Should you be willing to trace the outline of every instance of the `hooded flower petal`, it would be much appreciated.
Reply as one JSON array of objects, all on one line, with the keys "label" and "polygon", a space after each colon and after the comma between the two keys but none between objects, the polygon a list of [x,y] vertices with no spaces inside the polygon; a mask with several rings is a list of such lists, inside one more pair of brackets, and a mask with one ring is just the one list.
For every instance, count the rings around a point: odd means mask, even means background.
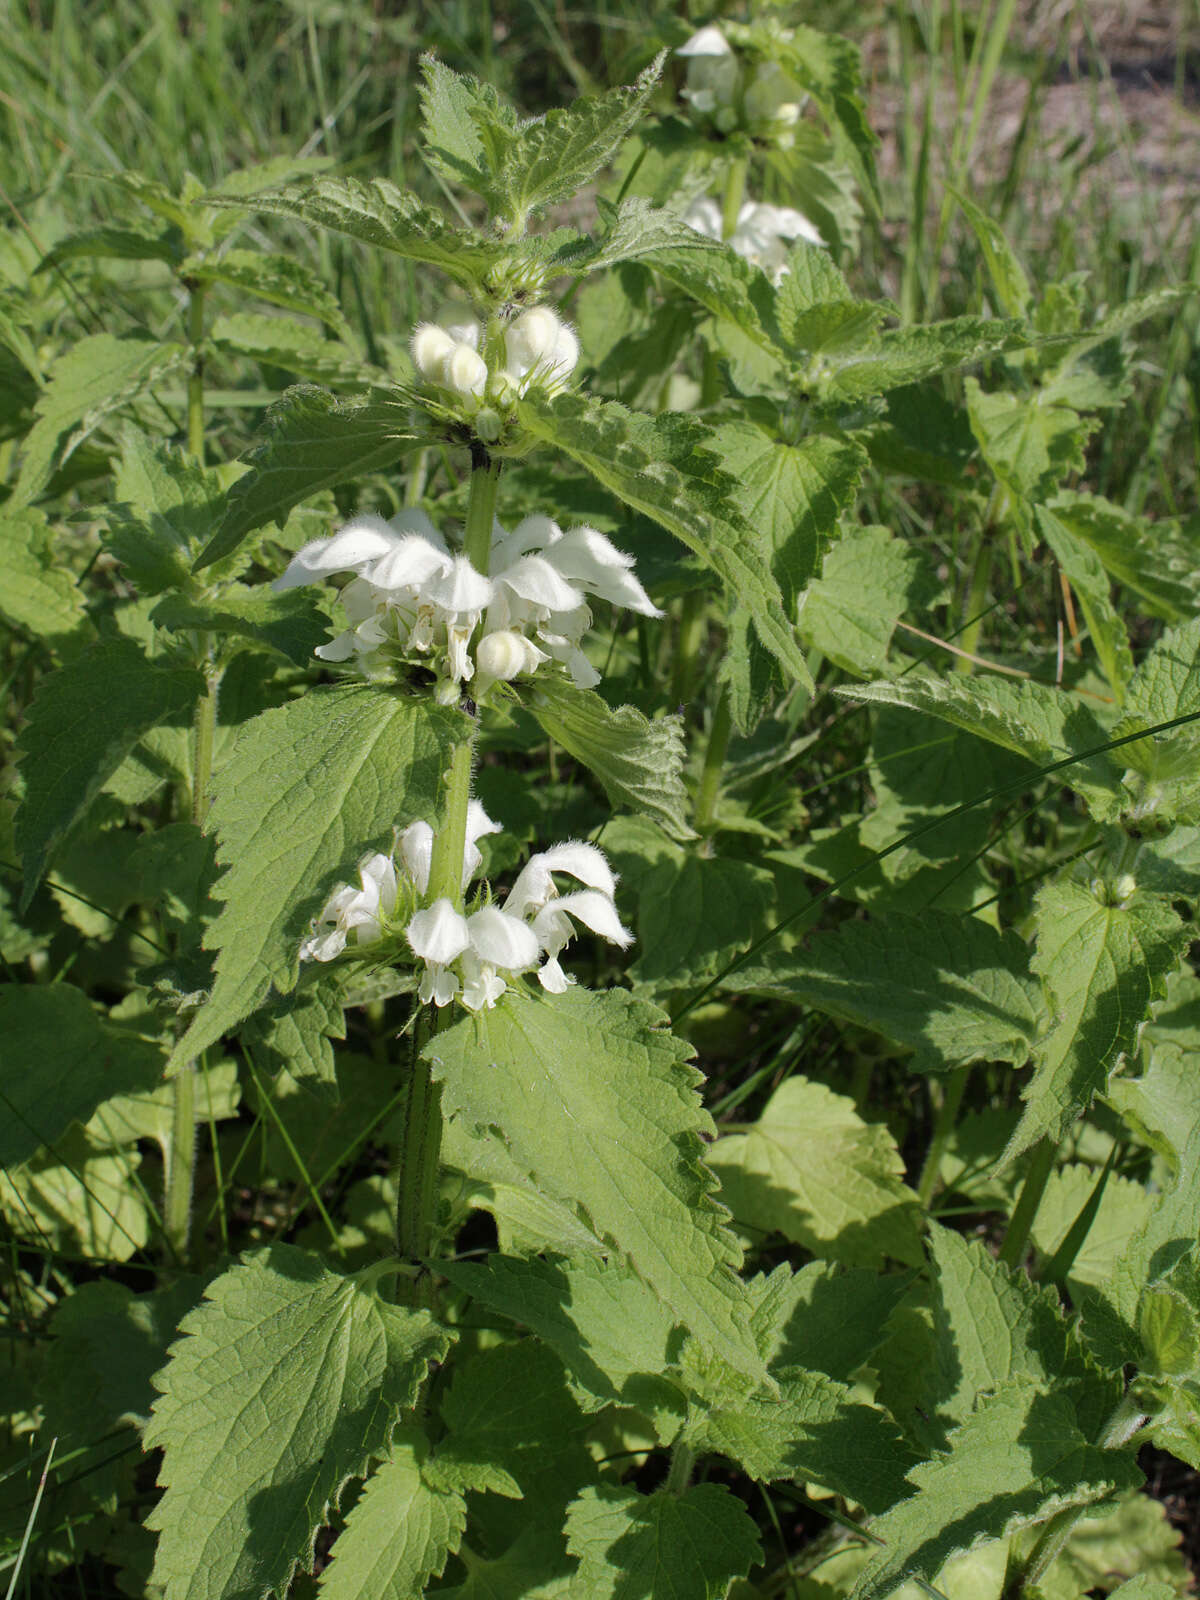
[{"label": "hooded flower petal", "polygon": [[532,928],[524,921],[494,906],[485,906],[467,918],[471,947],[482,962],[513,972],[525,970],[536,963],[540,953],[538,941]]},{"label": "hooded flower petal", "polygon": [[435,965],[441,966],[448,965],[466,950],[471,942],[466,918],[456,909],[448,898],[441,897],[431,906],[414,914],[406,930],[406,938],[415,955]]},{"label": "hooded flower petal", "polygon": [[421,598],[426,602],[458,616],[474,615],[476,618],[489,603],[494,592],[492,581],[476,571],[465,555],[457,555],[448,571],[432,578],[423,586]]},{"label": "hooded flower petal", "polygon": [[400,538],[370,569],[369,580],[376,588],[385,590],[418,589],[433,579],[445,575],[453,565],[450,556],[422,533],[409,533]]},{"label": "hooded flower petal", "polygon": [[471,799],[468,804],[467,824],[465,834],[462,885],[465,889],[482,861],[482,856],[477,847],[477,842],[482,836],[503,832],[502,825],[489,818],[482,804],[477,799]]},{"label": "hooded flower petal", "polygon": [[379,515],[368,513],[353,518],[331,537],[312,541],[301,548],[272,587],[276,592],[322,580],[337,572],[353,570],[359,572],[389,552],[396,542],[397,537],[390,525]]},{"label": "hooded flower petal", "polygon": [[520,598],[549,611],[566,611],[577,607],[583,600],[583,592],[566,581],[551,560],[536,554],[527,554],[519,558],[510,566],[495,575],[496,586],[504,585]]},{"label": "hooded flower petal", "polygon": [[664,613],[653,605],[641,584],[631,572],[635,560],[618,549],[601,533],[587,526],[570,529],[554,544],[551,561],[563,576],[578,583],[589,592],[613,604],[653,617],[661,617]]},{"label": "hooded flower petal", "polygon": [[416,821],[405,828],[398,836],[397,846],[406,874],[422,896],[427,891],[432,862],[433,830],[427,821]]},{"label": "hooded flower petal", "polygon": [[584,889],[553,900],[534,920],[533,930],[541,942],[543,930],[543,919],[546,919],[545,932],[550,933],[550,917],[557,918],[567,914],[608,941],[624,947],[633,942],[634,935],[622,925],[611,898],[597,890]]}]

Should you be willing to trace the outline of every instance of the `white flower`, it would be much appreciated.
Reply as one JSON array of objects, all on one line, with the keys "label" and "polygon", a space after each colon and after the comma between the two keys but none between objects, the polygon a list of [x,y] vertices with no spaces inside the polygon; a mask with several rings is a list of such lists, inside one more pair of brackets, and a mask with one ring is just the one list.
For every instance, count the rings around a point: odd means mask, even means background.
[{"label": "white flower", "polygon": [[519,395],[524,395],[533,384],[552,390],[560,388],[573,371],[579,359],[580,349],[578,340],[569,326],[549,306],[537,306],[522,312],[509,325],[505,334],[506,365],[501,377],[509,379]]},{"label": "white flower", "polygon": [[[760,268],[777,284],[786,274],[788,245],[797,238],[816,245],[824,245],[824,240],[810,221],[797,209],[748,200],[740,209],[734,232],[727,242],[739,254]],[[699,233],[719,241],[723,237],[722,215],[715,201],[706,196],[693,202],[683,216],[684,222]]]},{"label": "white flower", "polygon": [[[432,827],[425,821],[416,821],[400,832],[397,839],[397,847],[405,873],[421,895],[427,893],[431,869],[434,835]],[[479,800],[471,799],[468,804],[467,823],[464,841],[462,888],[470,882],[483,860],[476,843],[482,836],[502,832],[501,825],[489,818]]]},{"label": "white flower", "polygon": [[753,131],[771,134],[781,143],[789,142],[788,132],[799,120],[807,97],[801,87],[774,61],[764,61],[757,68],[745,91],[743,107],[746,124]]},{"label": "white flower", "polygon": [[463,323],[447,329],[432,323],[418,324],[413,334],[410,347],[414,364],[425,381],[450,390],[464,398],[477,398],[483,394],[488,378],[487,366],[477,351],[480,331],[476,323]]},{"label": "white flower", "polygon": [[[621,923],[614,904],[616,880],[602,852],[587,843],[571,841],[533,856],[519,875],[504,904],[504,910],[522,918],[532,918],[532,929],[539,947],[548,958],[538,971],[539,982],[550,992],[562,992],[570,983],[557,958],[576,932],[572,918],[610,942],[626,948],[634,937]],[[554,881],[555,872],[570,875],[587,887],[561,896]]]},{"label": "white flower", "polygon": [[485,635],[480,641],[476,651],[476,662],[480,675],[481,686],[485,680],[510,681],[516,677],[534,672],[539,665],[551,659],[549,655],[541,650],[523,635],[511,629],[504,629]]},{"label": "white flower", "polygon": [[395,869],[390,856],[377,853],[364,856],[358,866],[360,888],[342,885],[332,894],[315,922],[312,936],[301,944],[300,959],[326,962],[335,959],[352,939],[359,944],[371,943],[381,938],[381,922],[395,907],[398,889]]},{"label": "white flower", "polygon": [[731,109],[736,97],[739,72],[737,60],[728,42],[718,27],[710,25],[701,29],[675,52],[687,61],[687,80],[682,94],[696,112],[705,115],[714,115]]}]

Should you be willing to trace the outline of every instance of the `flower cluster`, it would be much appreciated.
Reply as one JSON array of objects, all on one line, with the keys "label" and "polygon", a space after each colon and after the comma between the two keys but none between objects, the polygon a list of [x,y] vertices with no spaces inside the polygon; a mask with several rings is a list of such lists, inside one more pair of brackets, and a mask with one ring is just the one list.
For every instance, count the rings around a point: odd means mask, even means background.
[{"label": "flower cluster", "polygon": [[502,335],[502,347],[490,367],[481,350],[484,329],[472,318],[446,324],[424,323],[417,326],[410,343],[415,367],[426,382],[454,397],[456,404],[474,416],[489,404],[506,411],[534,385],[555,393],[564,386],[579,360],[579,342],[570,327],[548,305],[526,309],[508,323]]},{"label": "flower cluster", "polygon": [[748,75],[720,28],[710,24],[691,36],[677,52],[687,63],[686,85],[681,92],[695,114],[710,119],[719,132],[727,134],[741,128],[758,138],[770,140],[783,148],[794,142],[794,131],[807,97],[799,84],[774,61],[762,61]]},{"label": "flower cluster", "polygon": [[[759,267],[777,284],[786,275],[788,246],[798,238],[822,247],[825,242],[813,224],[797,209],[748,200],[740,207],[734,232],[727,242],[738,254]],[[724,237],[721,207],[711,197],[701,197],[693,202],[682,219],[697,232],[719,241]]]},{"label": "flower cluster", "polygon": [[601,533],[584,525],[563,532],[548,516],[527,517],[509,534],[497,522],[487,576],[478,572],[463,553],[452,553],[427,514],[414,508],[387,521],[374,513],[357,516],[330,538],[313,541],[299,551],[274,586],[278,591],[323,580],[345,570],[356,574],[339,595],[350,626],[315,653],[332,663],[352,660],[371,677],[386,670],[391,656],[428,663],[438,679],[436,694],[445,701],[457,700],[462,684],[473,679],[476,699],[494,682],[529,675],[551,660],[562,664],[579,687],[591,687],[600,679],[582,651],[581,641],[593,618],[585,597],[591,595],[650,617],[661,616],[632,571],[633,562]]},{"label": "flower cluster", "polygon": [[[532,856],[500,906],[481,895],[469,911],[461,911],[444,895],[425,906],[432,866],[434,835],[430,824],[418,820],[397,834],[394,856],[378,853],[364,856],[358,865],[359,887],[343,885],[333,892],[300,950],[301,960],[332,961],[350,944],[369,945],[402,928],[406,947],[421,965],[419,1000],[445,1007],[457,998],[472,1012],[493,1007],[513,978],[533,970],[545,991],[561,994],[572,982],[558,960],[580,925],[624,949],[634,936],[622,925],[614,903],[616,879],[600,849],[574,840]],[[477,801],[469,802],[461,884],[465,891],[482,861],[477,840],[500,829]],[[573,879],[583,887],[562,893],[555,874]]]}]

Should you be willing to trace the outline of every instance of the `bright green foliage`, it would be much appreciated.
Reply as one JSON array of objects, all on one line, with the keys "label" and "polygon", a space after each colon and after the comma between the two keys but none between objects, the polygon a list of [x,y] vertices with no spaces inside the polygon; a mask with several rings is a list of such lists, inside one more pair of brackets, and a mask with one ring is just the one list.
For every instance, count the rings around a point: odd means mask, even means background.
[{"label": "bright green foliage", "polygon": [[706,445],[704,433],[670,429],[665,420],[637,416],[614,402],[600,402],[569,394],[545,401],[524,400],[519,409],[520,422],[535,436],[556,446],[629,505],[664,526],[711,567],[752,615],[761,642],[800,683],[808,682],[807,666],[782,608],[779,590],[770,573],[762,546],[745,524],[730,497],[733,486]]},{"label": "bright green foliage", "polygon": [[213,891],[225,904],[204,943],[219,952],[213,993],[171,1059],[178,1065],[198,1053],[262,1004],[272,984],[283,994],[295,987],[302,938],[336,882],[349,878],[362,853],[391,844],[393,826],[436,814],[439,781],[461,729],[457,715],[386,691],[351,685],[320,691],[259,715],[243,728],[233,755],[218,779],[209,823],[218,835],[221,858],[231,864]]},{"label": "bright green foliage", "polygon": [[1067,472],[1084,470],[1084,446],[1096,420],[1083,418],[1068,405],[1051,403],[1040,395],[1016,396],[1004,390],[986,394],[974,379],[967,378],[966,391],[971,426],[987,464],[1010,495],[1019,500],[1036,500],[1054,491]]},{"label": "bright green foliage", "polygon": [[889,646],[897,621],[908,608],[920,569],[913,551],[883,528],[872,526],[850,530],[828,554],[821,573],[801,596],[800,633],[806,644],[852,674],[863,677],[884,670]]},{"label": "bright green foliage", "polygon": [[878,703],[910,707],[995,743],[1039,765],[1062,763],[1075,756],[1083,758],[1064,766],[1062,780],[1078,791],[1098,818],[1107,820],[1118,807],[1120,794],[1119,755],[1104,754],[1107,733],[1091,705],[1076,695],[1028,680],[1012,680],[995,677],[967,677],[958,674],[937,678],[912,675],[891,683],[874,683],[843,692]]},{"label": "bright green foliage", "polygon": [[954,197],[974,232],[984,257],[1000,309],[1009,317],[1022,317],[1028,314],[1032,297],[1027,275],[998,223],[963,193],[955,191]]},{"label": "bright green foliage", "polygon": [[109,639],[96,644],[43,681],[19,741],[26,791],[17,816],[16,841],[22,857],[25,881],[24,903],[28,904],[56,844],[81,816],[145,733],[161,724],[186,720],[204,688],[201,674],[187,668],[156,665],[133,640]]},{"label": "bright green foliage", "polygon": [[767,953],[761,961],[737,973],[735,982],[758,992],[786,995],[914,1049],[911,1065],[915,1071],[944,1071],[977,1060],[1007,1060],[1020,1067],[1027,1059],[1039,1020],[1039,998],[1029,974],[1029,951],[1017,934],[999,931],[978,919],[928,912],[919,919],[895,914],[868,922],[846,921],[834,932],[818,935],[802,950]]},{"label": "bright green foliage", "polygon": [[685,840],[695,836],[687,820],[688,803],[683,781],[683,729],[680,717],[669,715],[650,721],[632,705],[611,709],[596,692],[578,689],[564,677],[548,677],[539,687],[530,708],[547,734],[598,777],[614,806],[625,805],[655,820],[673,839]]},{"label": "bright green foliage", "polygon": [[320,1593],[328,1600],[351,1600],[367,1594],[375,1600],[407,1600],[422,1593],[427,1582],[442,1572],[448,1555],[457,1549],[466,1521],[466,1504],[460,1492],[429,1481],[423,1470],[428,1450],[427,1442],[417,1429],[401,1429],[393,1436],[389,1458],[370,1476],[339,1537],[329,1566],[322,1576]]},{"label": "bright green foliage", "polygon": [[157,605],[151,616],[157,626],[172,630],[201,630],[244,637],[260,642],[297,665],[308,665],[316,648],[328,639],[327,619],[312,595],[292,591],[276,594],[263,588],[232,584],[213,602],[170,594]]},{"label": "bright green foliage", "polygon": [[910,1277],[900,1274],[882,1274],[815,1261],[795,1272],[783,1263],[768,1276],[752,1279],[747,1288],[756,1301],[751,1324],[770,1369],[782,1372],[798,1369],[824,1374],[848,1384],[885,1340],[888,1320],[910,1288]]},{"label": "bright green foliage", "polygon": [[323,974],[311,982],[301,982],[294,991],[256,1012],[246,1025],[243,1037],[253,1052],[256,1062],[262,1062],[271,1072],[283,1067],[294,1079],[322,1095],[337,1096],[337,1082],[332,1041],[346,1037],[342,999],[336,977]]},{"label": "bright green foliage", "polygon": [[225,517],[197,559],[197,566],[206,566],[235,550],[246,534],[272,520],[281,526],[291,508],[328,488],[365,473],[392,465],[403,451],[419,442],[406,409],[388,400],[363,403],[343,402],[320,390],[300,386],[287,392],[269,414],[269,435],[249,454],[250,469],[231,491]]},{"label": "bright green foliage", "polygon": [[54,466],[63,464],[104,419],[181,365],[186,354],[180,346],[158,343],[152,339],[118,338],[104,332],[81,339],[51,366],[48,382],[37,403],[37,420],[25,442],[21,470],[13,491],[13,505],[27,504],[47,486]]},{"label": "bright green foliage", "polygon": [[391,386],[386,374],[363,359],[343,341],[325,336],[325,331],[312,323],[265,314],[244,312],[215,318],[209,336],[216,348],[249,358],[269,368],[277,367],[304,381],[344,390],[361,391],[364,387]]},{"label": "bright green foliage", "polygon": [[[694,1091],[699,1076],[685,1064],[689,1049],[661,1028],[662,1014],[615,988],[600,995],[574,990],[547,1002],[509,995],[497,1009],[443,1031],[425,1051],[443,1085],[445,1111],[475,1125],[500,1129],[517,1164],[539,1188],[578,1206],[590,1225],[615,1246],[695,1337],[742,1372],[762,1374],[746,1329],[747,1308],[734,1274],[741,1252],[710,1192],[716,1184],[701,1162],[701,1136],[713,1128]],[[552,1141],[544,1137],[549,1120],[560,1131]]]},{"label": "bright green foliage", "polygon": [[72,573],[57,563],[44,516],[31,508],[0,517],[0,618],[35,638],[43,638],[60,648],[84,620],[83,594]]},{"label": "bright green foliage", "polygon": [[761,1483],[778,1480],[813,1481],[880,1515],[912,1490],[904,1476],[916,1461],[895,1423],[884,1412],[854,1400],[849,1387],[813,1372],[772,1368],[780,1389],[778,1400],[731,1396],[708,1402],[700,1408],[684,1434],[693,1447],[726,1455]]},{"label": "bright green foliage", "polygon": [[1135,1487],[1142,1479],[1130,1455],[1096,1446],[1081,1427],[1077,1408],[1066,1392],[1052,1392],[1031,1382],[1013,1381],[999,1385],[949,1437],[945,1452],[909,1473],[920,1492],[876,1521],[871,1530],[886,1546],[855,1587],[855,1600],[881,1600],[903,1581],[912,1577],[930,1582],[948,1558],[975,1545],[1042,1522],[1064,1507],[1089,1505],[1118,1489]]},{"label": "bright green foliage", "polygon": [[662,1491],[647,1497],[622,1488],[606,1486],[588,1490],[568,1510],[568,1549],[580,1559],[577,1588],[598,1600],[722,1600],[732,1579],[745,1574],[761,1554],[756,1527],[738,1500],[718,1485],[698,1484],[678,1496]]},{"label": "bright green foliage", "polygon": [[147,1211],[135,1182],[141,1156],[133,1149],[111,1150],[97,1147],[82,1129],[73,1128],[23,1167],[0,1173],[0,1210],[10,1231],[26,1247],[88,1261],[126,1261],[143,1249],[149,1234]]},{"label": "bright green foliage", "polygon": [[1067,1268],[1067,1285],[1101,1287],[1109,1283],[1133,1239],[1148,1219],[1153,1201],[1140,1184],[1112,1173],[1105,1175],[1081,1164],[1066,1165],[1051,1174],[1033,1225],[1032,1238],[1048,1270],[1085,1208],[1090,1207],[1103,1175],[1105,1180],[1092,1212],[1086,1236]]},{"label": "bright green foliage", "polygon": [[160,1534],[154,1574],[168,1600],[239,1600],[284,1593],[297,1564],[310,1570],[314,1535],[349,1478],[363,1473],[371,1456],[385,1453],[404,1409],[413,1406],[431,1360],[440,1359],[450,1341],[427,1314],[386,1303],[369,1281],[334,1274],[307,1252],[278,1244],[246,1257],[209,1285],[204,1300],[180,1325],[183,1334],[155,1382],[162,1391],[144,1435],[145,1446],[165,1448],[162,1478],[167,1490],[151,1522]]},{"label": "bright green foliage", "polygon": [[308,268],[291,257],[241,249],[230,249],[218,256],[207,255],[183,262],[179,269],[181,277],[196,284],[221,283],[253,297],[284,308],[314,317],[336,329],[344,326],[344,317],[336,299],[320,279]]},{"label": "bright green foliage", "polygon": [[747,523],[766,538],[774,571],[788,609],[810,581],[822,571],[822,561],[838,532],[838,520],[853,502],[865,463],[865,454],[857,444],[820,435],[809,436],[796,444],[782,443],[765,430],[744,422],[722,424],[713,437],[723,454],[725,468],[739,481],[738,500]]},{"label": "bright green foliage", "polygon": [[[1131,1600],[1162,1600],[1185,1592],[1190,1579],[1178,1547],[1180,1535],[1167,1520],[1164,1506],[1145,1493],[1126,1493],[1112,1506],[1101,1506],[1095,1515],[1083,1518],[1073,1529],[1065,1548],[1037,1586],[1049,1600],[1078,1600],[1088,1592],[1119,1593]],[[1013,1542],[1023,1556],[1036,1536],[1032,1529]]]},{"label": "bright green foliage", "polygon": [[201,467],[181,451],[155,442],[134,428],[126,427],[122,432],[120,460],[115,473],[114,504],[107,509],[105,543],[143,597],[191,586],[190,565],[225,510],[222,474]]},{"label": "bright green foliage", "polygon": [[1037,944],[1032,966],[1045,985],[1054,1025],[1036,1047],[1034,1076],[1023,1092],[1027,1107],[1007,1153],[1014,1156],[1045,1135],[1057,1141],[1075,1119],[1105,1087],[1110,1075],[1134,1048],[1152,1001],[1165,995],[1165,978],[1177,968],[1192,935],[1167,903],[1142,894],[1114,904],[1117,891],[1060,880],[1043,886],[1037,897]]},{"label": "bright green foliage", "polygon": [[1108,578],[1099,556],[1048,508],[1038,506],[1035,516],[1037,530],[1053,552],[1077,596],[1103,671],[1118,702],[1123,701],[1125,685],[1133,672],[1133,660],[1125,624],[1111,601]]},{"label": "bright green foliage", "polygon": [[627,1268],[617,1262],[583,1258],[550,1260],[535,1256],[523,1259],[493,1254],[485,1263],[445,1262],[443,1275],[472,1298],[534,1331],[555,1352],[577,1384],[588,1392],[591,1408],[623,1397],[628,1404],[644,1403],[649,1374],[658,1374],[671,1364],[674,1318],[653,1292]]},{"label": "bright green foliage", "polygon": [[749,1132],[725,1136],[713,1147],[710,1162],[721,1178],[722,1194],[738,1222],[763,1233],[779,1232],[817,1254],[846,1262],[874,1265],[887,1255],[909,1263],[919,1260],[918,1219],[915,1197],[902,1181],[903,1165],[887,1127],[862,1121],[851,1101],[799,1076],[782,1083]]},{"label": "bright green foliage", "polygon": [[1132,590],[1153,613],[1174,621],[1191,615],[1196,607],[1198,578],[1192,551],[1177,524],[1165,519],[1152,522],[1132,515],[1129,511],[1097,495],[1062,491],[1049,500],[1047,507],[1057,521],[1095,552],[1112,578]]}]

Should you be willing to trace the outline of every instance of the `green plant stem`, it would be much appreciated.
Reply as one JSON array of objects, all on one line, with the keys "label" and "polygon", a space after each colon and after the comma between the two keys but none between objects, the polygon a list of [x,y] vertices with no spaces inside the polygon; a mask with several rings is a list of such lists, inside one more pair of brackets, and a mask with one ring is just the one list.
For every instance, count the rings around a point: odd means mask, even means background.
[{"label": "green plant stem", "polygon": [[463,896],[462,873],[474,753],[473,739],[466,739],[455,747],[446,777],[442,823],[434,838],[428,894],[429,904],[444,897],[461,910]]},{"label": "green plant stem", "polygon": [[204,331],[204,304],[207,285],[196,285],[189,290],[187,338],[193,354],[187,387],[187,408],[188,448],[191,455],[203,466],[205,453],[204,398],[204,361],[202,350]]},{"label": "green plant stem", "polygon": [[697,794],[693,824],[699,833],[712,828],[719,796],[723,766],[732,730],[732,718],[730,709],[728,687],[722,687],[714,711]]},{"label": "green plant stem", "polygon": [[666,1486],[667,1492],[679,1497],[685,1492],[690,1481],[695,1462],[695,1451],[690,1447],[677,1440],[672,1447]]},{"label": "green plant stem", "polygon": [[[1039,1583],[1062,1551],[1079,1521],[1094,1508],[1090,1505],[1066,1507],[1048,1521],[1033,1546],[1027,1559],[1005,1588],[1003,1600],[1017,1600],[1024,1590]],[[1101,1449],[1119,1449],[1128,1443],[1145,1421],[1145,1414],[1133,1390],[1127,1392],[1108,1419],[1097,1441]]]},{"label": "green plant stem", "polygon": [[1027,1247],[1031,1230],[1053,1167],[1058,1145],[1043,1137],[1033,1149],[1028,1170],[999,1253],[999,1260],[1013,1269],[1019,1265]]},{"label": "green plant stem", "polygon": [[968,592],[963,607],[963,616],[971,619],[961,634],[960,647],[965,654],[957,656],[954,663],[954,671],[970,675],[975,670],[975,663],[967,657],[976,653],[982,628],[982,614],[986,609],[986,598],[991,578],[995,547],[990,526],[985,526],[977,550],[971,574]]},{"label": "green plant stem", "polygon": [[744,200],[748,166],[748,159],[743,156],[734,159],[729,166],[726,177],[722,209],[722,239],[728,241],[735,232],[740,211]]},{"label": "green plant stem", "polygon": [[472,470],[464,534],[464,550],[473,567],[485,576],[488,572],[490,552],[501,462],[489,456],[482,446],[476,445],[473,449]]},{"label": "green plant stem", "polygon": [[942,1160],[954,1129],[958,1113],[970,1074],[970,1066],[965,1066],[955,1070],[949,1077],[945,1085],[930,1144],[917,1186],[918,1197],[923,1207],[928,1208],[939,1179]]},{"label": "green plant stem", "polygon": [[695,682],[700,647],[706,635],[706,618],[707,596],[703,590],[693,590],[684,595],[681,611],[676,654],[670,690],[670,705],[683,706],[689,698]]},{"label": "green plant stem", "polygon": [[171,1257],[181,1265],[186,1264],[189,1254],[195,1171],[196,1139],[195,1095],[198,1062],[188,1061],[172,1081],[172,1122],[166,1162],[163,1210],[163,1230]]},{"label": "green plant stem", "polygon": [[442,1136],[441,1087],[433,1081],[430,1064],[422,1058],[425,1043],[437,1033],[439,1019],[436,1008],[430,1008],[427,1019],[419,1017],[413,1032],[409,1080],[403,1111],[403,1132],[401,1136],[395,1233],[396,1250],[403,1263],[418,1270],[397,1277],[397,1297],[402,1303],[429,1304],[431,1287],[427,1274],[420,1270],[430,1254],[434,1232]]}]

